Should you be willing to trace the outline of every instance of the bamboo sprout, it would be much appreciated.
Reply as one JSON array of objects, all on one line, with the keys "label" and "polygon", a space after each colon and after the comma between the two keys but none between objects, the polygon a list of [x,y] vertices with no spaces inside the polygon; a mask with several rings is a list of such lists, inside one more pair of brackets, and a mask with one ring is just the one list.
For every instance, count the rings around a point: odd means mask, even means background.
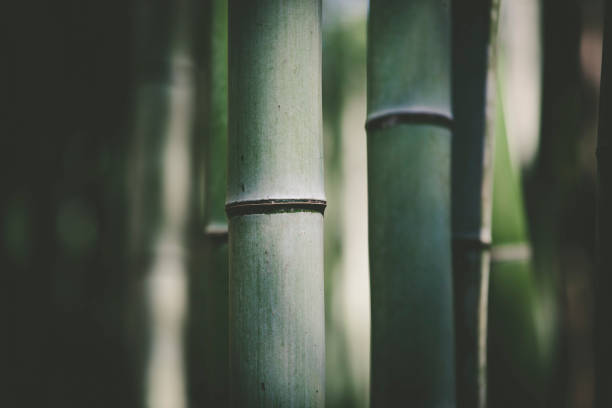
[{"label": "bamboo sprout", "polygon": [[489,246],[491,242],[491,220],[493,169],[493,153],[495,117],[495,75],[497,24],[499,7],[499,0],[474,0],[453,3],[453,111],[455,119],[452,159],[453,274],[456,339],[457,401],[459,407],[486,407],[486,338],[489,273]]},{"label": "bamboo sprout", "polygon": [[600,95],[599,124],[597,147],[597,166],[598,176],[597,207],[597,242],[598,250],[596,285],[595,334],[595,397],[596,407],[609,407],[612,403],[612,377],[609,366],[612,361],[612,353],[609,348],[612,343],[612,319],[610,313],[609,289],[612,285],[610,274],[612,270],[612,219],[611,215],[612,202],[610,146],[612,120],[609,113],[612,105],[612,90],[611,86],[612,74],[612,11],[612,5],[607,2],[606,6]]},{"label": "bamboo sprout", "polygon": [[455,405],[455,379],[451,265],[450,185],[451,125],[450,65],[451,61],[450,36],[450,3],[445,1],[415,1],[373,0],[370,5],[368,28],[368,116],[367,120],[369,228],[372,324],[371,363],[371,403],[375,408],[401,405],[446,407]]},{"label": "bamboo sprout", "polygon": [[252,406],[322,406],[324,401],[324,383],[323,216],[325,201],[323,186],[323,150],[321,132],[321,1],[233,0],[229,4],[229,121],[227,213],[229,220],[230,405],[235,407]]}]

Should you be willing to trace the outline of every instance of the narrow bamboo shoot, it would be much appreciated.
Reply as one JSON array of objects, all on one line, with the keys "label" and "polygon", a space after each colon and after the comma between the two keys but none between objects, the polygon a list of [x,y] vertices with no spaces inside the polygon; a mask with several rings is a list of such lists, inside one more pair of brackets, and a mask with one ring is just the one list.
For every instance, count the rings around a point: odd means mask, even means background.
[{"label": "narrow bamboo shoot", "polygon": [[609,289],[612,285],[611,271],[612,267],[612,195],[611,141],[612,137],[612,119],[610,115],[612,103],[612,4],[606,1],[605,22],[599,115],[599,128],[597,146],[598,187],[597,218],[597,243],[598,257],[597,261],[595,331],[596,406],[601,408],[611,406],[612,402],[612,375],[610,371],[610,365],[612,361],[612,353],[610,347],[612,343],[612,324],[611,305]]},{"label": "narrow bamboo shoot", "polygon": [[453,2],[453,110],[455,121],[453,136],[452,169],[453,274],[456,339],[457,401],[459,407],[486,407],[486,339],[491,233],[491,219],[493,175],[493,148],[495,125],[495,88],[496,38],[499,0],[465,0]]}]

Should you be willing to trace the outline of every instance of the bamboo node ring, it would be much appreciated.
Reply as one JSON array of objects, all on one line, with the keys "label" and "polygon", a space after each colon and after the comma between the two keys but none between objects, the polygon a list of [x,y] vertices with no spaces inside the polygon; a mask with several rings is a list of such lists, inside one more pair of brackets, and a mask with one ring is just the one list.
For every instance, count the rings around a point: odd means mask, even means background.
[{"label": "bamboo node ring", "polygon": [[453,117],[446,112],[430,109],[394,109],[377,112],[369,115],[366,121],[365,126],[366,131],[389,128],[398,124],[417,124],[432,125],[447,128],[452,130],[453,124]]},{"label": "bamboo node ring", "polygon": [[241,215],[262,214],[289,212],[302,212],[306,211],[324,213],[326,206],[326,200],[304,199],[264,199],[262,200],[255,200],[231,202],[225,205],[225,209],[228,217]]}]

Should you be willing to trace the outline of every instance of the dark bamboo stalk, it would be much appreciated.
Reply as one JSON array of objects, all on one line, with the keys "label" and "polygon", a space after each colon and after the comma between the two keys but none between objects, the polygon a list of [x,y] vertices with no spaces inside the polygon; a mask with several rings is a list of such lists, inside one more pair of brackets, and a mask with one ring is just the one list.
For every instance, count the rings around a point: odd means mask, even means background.
[{"label": "dark bamboo stalk", "polygon": [[495,88],[496,41],[499,9],[499,0],[466,0],[453,3],[453,109],[455,124],[453,135],[452,174],[453,273],[456,340],[457,401],[459,407],[486,407],[486,339],[491,231],[491,218],[493,175],[493,151],[495,127]]},{"label": "dark bamboo stalk", "polygon": [[321,1],[233,0],[229,4],[229,166],[226,210],[229,218],[230,374],[230,405],[234,407],[257,406],[324,406],[324,379],[323,214],[325,199],[323,185],[323,150],[321,132]]},{"label": "dark bamboo stalk", "polygon": [[229,352],[228,347],[229,333],[228,320],[229,316],[228,303],[228,228],[227,219],[224,209],[227,180],[227,98],[228,20],[227,0],[212,0],[210,36],[210,85],[209,90],[210,98],[205,166],[205,230],[207,251],[206,270],[207,280],[206,284],[207,314],[207,371],[207,406],[227,406],[229,399]]},{"label": "dark bamboo stalk", "polygon": [[189,296],[190,308],[187,350],[188,382],[190,401],[196,407],[217,406],[227,406],[229,401],[228,300],[228,227],[224,207],[227,176],[227,21],[227,0],[209,0],[204,2],[203,10],[193,17],[198,28],[196,58],[198,67],[197,86],[197,128],[194,142],[194,174],[193,183],[194,199],[192,205],[194,224],[191,232],[193,236]]},{"label": "dark bamboo stalk", "polygon": [[368,28],[368,116],[366,126],[368,137],[368,175],[369,229],[372,316],[371,373],[371,402],[374,407],[400,406],[445,407],[455,406],[455,377],[451,266],[450,183],[451,135],[451,45],[450,40],[451,20],[449,1],[415,1],[373,0],[370,5]]},{"label": "dark bamboo stalk", "polygon": [[612,361],[612,352],[610,346],[612,342],[612,322],[610,294],[608,289],[612,287],[612,211],[612,176],[611,159],[612,119],[610,113],[612,103],[612,4],[606,2],[602,68],[600,91],[599,124],[597,147],[597,164],[598,180],[597,203],[597,261],[595,317],[595,395],[597,407],[608,407],[612,405],[612,375],[610,368]]}]

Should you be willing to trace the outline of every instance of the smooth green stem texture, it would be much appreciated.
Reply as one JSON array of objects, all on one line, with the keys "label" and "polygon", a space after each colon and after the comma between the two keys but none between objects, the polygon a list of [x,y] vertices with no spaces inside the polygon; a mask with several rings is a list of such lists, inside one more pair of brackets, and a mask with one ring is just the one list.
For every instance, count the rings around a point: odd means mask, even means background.
[{"label": "smooth green stem texture", "polygon": [[529,244],[520,183],[516,176],[511,161],[506,134],[501,98],[498,98],[493,199],[492,248],[489,299],[488,352],[488,405],[494,407],[538,407],[543,406],[542,360],[539,348],[535,317],[536,298],[537,294],[532,269]]},{"label": "smooth green stem texture", "polygon": [[[303,407],[324,406],[325,358],[323,280],[323,217],[321,211],[311,211],[298,203],[324,201],[321,93],[321,1],[285,0],[264,0],[260,1],[232,0],[229,4],[229,123],[227,207],[229,214],[230,378],[230,407],[266,406]],[[240,203],[251,203],[248,213],[242,212]],[[276,208],[279,199],[295,203]]]},{"label": "smooth green stem texture", "polygon": [[598,179],[597,228],[597,247],[598,253],[596,283],[595,338],[596,406],[601,408],[611,406],[612,402],[612,376],[610,368],[612,361],[612,352],[610,348],[612,341],[612,322],[610,293],[608,289],[612,287],[612,193],[611,143],[612,137],[612,119],[610,113],[612,105],[612,5],[608,1],[606,5],[605,23],[599,116],[599,126],[597,150]]},{"label": "smooth green stem texture", "polygon": [[201,16],[196,16],[199,31],[195,57],[198,61],[197,129],[196,140],[199,144],[196,150],[198,167],[193,171],[201,177],[194,177],[194,192],[204,192],[203,196],[194,195],[194,215],[204,218],[202,223],[196,222],[192,231],[194,235],[192,263],[189,289],[190,293],[189,334],[187,348],[188,352],[189,392],[191,404],[198,407],[213,406],[227,406],[229,401],[228,296],[228,226],[224,208],[227,173],[227,81],[228,71],[227,62],[228,20],[226,0],[207,0]]},{"label": "smooth green stem texture", "polygon": [[456,339],[457,401],[459,407],[486,407],[486,338],[489,273],[489,246],[491,242],[491,224],[494,128],[495,122],[495,76],[497,23],[499,8],[499,0],[461,0],[453,3],[453,101],[454,125],[452,155],[452,206],[454,303]]},{"label": "smooth green stem texture", "polygon": [[450,66],[451,60],[450,37],[451,21],[449,1],[411,1],[375,0],[370,3],[368,27],[368,142],[368,190],[372,325],[371,344],[371,403],[373,407],[408,406],[431,407],[455,407],[455,378],[451,267],[450,178],[451,135],[447,125],[450,120]]}]

